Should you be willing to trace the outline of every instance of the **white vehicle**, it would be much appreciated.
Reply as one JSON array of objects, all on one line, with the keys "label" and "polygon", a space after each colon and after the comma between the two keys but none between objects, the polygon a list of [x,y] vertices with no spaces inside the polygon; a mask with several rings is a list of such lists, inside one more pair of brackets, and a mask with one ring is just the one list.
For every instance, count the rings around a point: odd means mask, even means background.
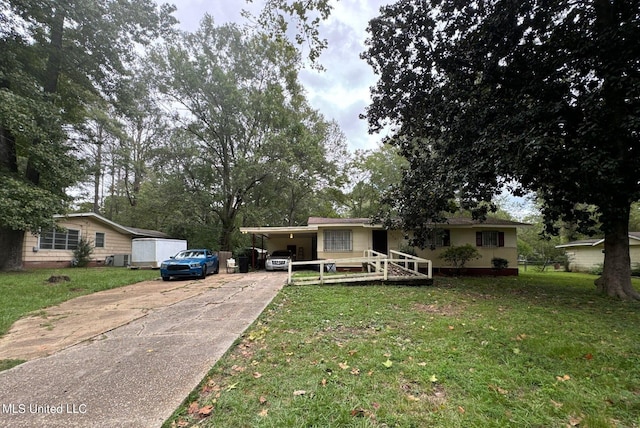
[{"label": "white vehicle", "polygon": [[266,259],[265,266],[266,271],[283,270],[288,270],[291,259],[290,251],[282,250],[272,252]]}]

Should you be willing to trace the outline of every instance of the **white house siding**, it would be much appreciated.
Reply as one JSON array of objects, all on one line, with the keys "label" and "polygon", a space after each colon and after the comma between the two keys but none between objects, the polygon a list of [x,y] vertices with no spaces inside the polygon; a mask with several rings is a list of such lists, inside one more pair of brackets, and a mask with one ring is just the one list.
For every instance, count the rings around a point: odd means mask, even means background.
[{"label": "white house siding", "polygon": [[[475,229],[469,228],[458,228],[450,227],[450,240],[451,246],[461,246],[469,244],[475,247],[481,255],[481,258],[467,262],[466,267],[473,268],[492,268],[491,260],[496,257],[506,259],[510,268],[517,268],[517,240],[516,229],[512,228],[508,229],[494,228]],[[480,230],[488,230],[504,232],[504,247],[476,247],[476,232]],[[422,258],[429,259],[432,261],[434,268],[449,267],[439,256],[450,247],[437,247],[433,250],[429,248],[423,249],[415,248],[417,255]],[[404,234],[398,231],[392,231],[389,235],[389,242],[390,248],[401,248],[407,245],[408,239],[404,239]]]},{"label": "white house siding", "polygon": [[[588,272],[604,263],[604,246],[602,243],[596,246],[574,246],[565,248],[569,261],[569,269],[576,272]],[[640,241],[631,238],[629,241],[631,265],[632,267],[640,263]]]},{"label": "white house siding", "polygon": [[[103,263],[106,257],[115,254],[131,254],[131,236],[123,234],[114,229],[91,218],[74,218],[70,219],[62,219],[57,222],[61,227],[80,231],[80,236],[94,243],[96,232],[100,232],[105,234],[105,248],[95,248],[91,256],[91,260],[97,264]],[[67,250],[40,249],[39,235],[33,235],[28,232],[25,236],[25,243],[23,247],[23,263],[25,267],[64,267],[68,266],[73,258],[73,251]]]}]

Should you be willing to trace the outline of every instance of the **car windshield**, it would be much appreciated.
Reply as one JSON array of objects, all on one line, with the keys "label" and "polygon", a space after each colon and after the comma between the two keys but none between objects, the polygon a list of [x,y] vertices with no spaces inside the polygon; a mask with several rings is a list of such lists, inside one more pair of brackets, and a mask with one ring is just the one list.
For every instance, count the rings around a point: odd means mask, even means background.
[{"label": "car windshield", "polygon": [[288,251],[274,251],[271,255],[271,257],[290,257],[290,255]]},{"label": "car windshield", "polygon": [[204,251],[192,250],[185,250],[187,251],[182,251],[177,254],[176,253],[175,259],[197,258],[202,258],[206,257]]}]

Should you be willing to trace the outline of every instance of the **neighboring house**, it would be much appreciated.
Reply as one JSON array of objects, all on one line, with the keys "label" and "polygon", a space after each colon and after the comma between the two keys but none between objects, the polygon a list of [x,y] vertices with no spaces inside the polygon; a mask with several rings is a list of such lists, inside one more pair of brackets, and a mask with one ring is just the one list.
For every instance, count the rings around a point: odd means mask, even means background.
[{"label": "neighboring house", "polygon": [[[601,266],[604,262],[604,238],[599,238],[595,239],[589,239],[570,242],[565,244],[557,245],[556,248],[563,248],[568,258],[570,270],[578,272],[588,272]],[[629,232],[629,249],[632,268],[636,264],[640,263],[640,232]]]},{"label": "neighboring house", "polygon": [[[406,248],[411,237],[400,230],[387,230],[382,225],[374,224],[367,218],[331,218],[309,217],[307,226],[279,227],[242,227],[241,232],[253,234],[266,242],[266,248],[269,253],[278,250],[288,250],[296,261],[326,259],[342,259],[363,256],[364,251],[373,250],[387,254],[392,250],[402,250]],[[506,259],[509,267],[502,274],[517,275],[517,227],[528,226],[523,223],[490,218],[483,222],[474,221],[468,218],[450,218],[447,223],[437,225],[432,240],[423,251],[414,247],[417,256],[433,261],[434,272],[446,272],[451,268],[438,256],[447,248],[469,244],[477,248],[482,257],[467,263],[467,273],[474,274],[493,273],[491,260],[495,257]]]},{"label": "neighboring house", "polygon": [[73,259],[73,251],[77,246],[81,238],[89,240],[94,248],[91,258],[93,266],[102,265],[109,262],[124,266],[129,264],[132,251],[132,238],[169,238],[166,234],[157,231],[141,229],[123,226],[94,213],[77,213],[64,216],[60,215],[54,216],[60,229],[42,231],[36,235],[29,233],[25,235],[23,250],[23,264],[24,268],[43,267],[66,267],[70,265]]}]

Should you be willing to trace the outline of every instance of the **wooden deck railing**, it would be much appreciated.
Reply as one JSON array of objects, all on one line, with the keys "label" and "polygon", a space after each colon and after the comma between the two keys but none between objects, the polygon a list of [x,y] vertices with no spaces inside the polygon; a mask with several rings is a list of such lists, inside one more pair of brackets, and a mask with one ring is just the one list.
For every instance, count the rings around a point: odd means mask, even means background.
[{"label": "wooden deck railing", "polygon": [[[344,258],[294,262],[289,263],[288,276],[288,284],[321,284],[372,281],[383,281],[403,279],[409,280],[414,279],[432,279],[432,261],[408,254],[392,250],[389,255],[371,250],[365,250],[363,257]],[[318,275],[310,275],[299,277],[294,279],[293,275],[294,267],[311,266],[318,269]],[[345,272],[339,272],[340,265],[345,266],[362,265],[363,273]],[[419,267],[426,265],[427,274],[420,272]]]}]

